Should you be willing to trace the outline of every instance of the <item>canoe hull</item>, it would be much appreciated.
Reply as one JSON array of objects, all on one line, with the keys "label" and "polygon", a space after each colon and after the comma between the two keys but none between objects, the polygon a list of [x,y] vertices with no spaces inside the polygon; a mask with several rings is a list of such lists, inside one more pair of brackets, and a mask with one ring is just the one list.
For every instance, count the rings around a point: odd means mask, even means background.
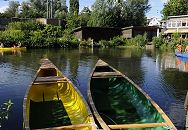
[{"label": "canoe hull", "polygon": [[175,54],[177,57],[188,58],[188,53],[181,53],[176,51]]},{"label": "canoe hull", "polygon": [[19,48],[0,48],[0,51],[8,51],[21,50],[26,50],[26,47],[21,47]]},{"label": "canoe hull", "polygon": [[53,129],[57,128],[58,129],[68,128],[81,129],[86,130],[95,129],[95,126],[92,124],[95,124],[93,117],[89,108],[86,102],[81,94],[77,88],[72,84],[70,80],[63,75],[52,63],[45,59],[46,63],[41,65],[32,83],[29,87],[26,93],[23,104],[24,129],[42,129],[46,128]]},{"label": "canoe hull", "polygon": [[141,128],[139,129],[146,128],[157,128],[162,130],[166,130],[164,126],[168,126],[173,128],[173,130],[177,130],[173,124],[167,116],[153,100],[139,87],[131,80],[127,77],[118,71],[113,68],[103,61],[99,60],[96,65],[91,76],[88,91],[89,102],[94,113],[96,118],[101,126],[101,128],[109,130],[112,129],[124,129]]}]

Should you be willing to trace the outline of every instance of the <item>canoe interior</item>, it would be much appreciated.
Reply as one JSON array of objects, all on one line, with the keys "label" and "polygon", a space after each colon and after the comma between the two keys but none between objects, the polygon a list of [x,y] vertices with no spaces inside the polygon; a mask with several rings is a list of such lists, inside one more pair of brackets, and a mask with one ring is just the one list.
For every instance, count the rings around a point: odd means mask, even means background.
[{"label": "canoe interior", "polygon": [[[156,123],[160,123],[165,122],[162,116],[161,115],[152,104],[137,88],[125,78],[123,77],[113,77],[105,76],[103,77],[97,77],[99,78],[93,77],[91,78],[90,87],[91,94],[96,108],[98,112],[104,121],[107,125],[126,124],[135,124]],[[97,66],[94,72],[113,72],[114,70],[108,66]],[[156,127],[154,128],[138,128],[134,130],[167,130],[167,128],[163,127]]]},{"label": "canoe interior", "polygon": [[[51,127],[53,126],[54,127],[62,125],[71,125],[70,118],[68,116],[67,112],[66,112],[64,107],[62,103],[62,101],[49,101],[39,102],[35,102],[31,100],[30,103],[31,108],[30,113],[31,117],[30,118],[30,124],[32,129],[42,128]],[[47,108],[49,109],[46,109]]]},{"label": "canoe interior", "polygon": [[[61,72],[60,72],[55,68],[43,68],[38,71],[38,73],[37,77],[35,80],[32,85],[28,93],[27,101],[26,106],[27,119],[29,119],[30,128],[33,129],[37,129],[53,127],[62,126],[81,124],[86,123],[91,123],[90,118],[85,104],[81,97],[71,83],[66,79],[62,79],[63,82],[59,81],[54,82],[54,79],[58,79],[59,78],[54,78],[52,83],[47,84],[49,81],[49,77],[53,77],[62,76]],[[45,76],[48,80],[46,83],[42,80],[41,80],[41,84],[37,78],[45,80]],[[88,130],[92,128],[90,127],[81,128],[84,130]],[[34,84],[36,80],[38,84]]]}]

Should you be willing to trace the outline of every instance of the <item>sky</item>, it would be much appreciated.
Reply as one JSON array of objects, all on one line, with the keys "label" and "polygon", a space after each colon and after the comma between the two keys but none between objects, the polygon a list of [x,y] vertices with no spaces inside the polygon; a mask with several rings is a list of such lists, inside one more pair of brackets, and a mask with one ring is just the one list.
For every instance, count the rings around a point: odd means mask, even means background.
[{"label": "sky", "polygon": [[[148,3],[152,6],[151,7],[150,11],[145,15],[150,18],[152,17],[156,17],[161,18],[161,11],[163,7],[164,3],[168,0],[149,0],[150,2]],[[91,7],[91,5],[96,1],[94,0],[79,0],[80,4],[79,2],[80,6],[80,10],[83,9],[84,6]],[[8,1],[0,0],[0,12],[3,12],[8,6]],[[21,2],[25,0],[17,0],[21,3]],[[67,6],[69,5],[68,2],[70,0],[67,0]]]}]

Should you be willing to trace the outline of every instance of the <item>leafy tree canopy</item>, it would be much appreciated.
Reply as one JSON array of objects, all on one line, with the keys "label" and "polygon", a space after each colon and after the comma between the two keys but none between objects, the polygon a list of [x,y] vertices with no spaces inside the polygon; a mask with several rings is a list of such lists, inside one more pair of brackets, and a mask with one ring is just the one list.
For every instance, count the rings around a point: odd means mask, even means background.
[{"label": "leafy tree canopy", "polygon": [[168,17],[166,16],[172,16],[183,15],[187,15],[188,13],[188,4],[187,0],[169,0],[164,6],[163,11],[162,9],[162,13],[165,19]]},{"label": "leafy tree canopy", "polygon": [[145,16],[146,12],[150,9],[150,5],[147,3],[150,1],[146,0],[104,0],[96,0],[96,1],[92,7],[92,11],[90,20],[88,24],[91,26],[97,26],[116,27],[123,27],[133,25],[144,25],[146,20]]},{"label": "leafy tree canopy", "polygon": [[9,1],[9,7],[5,10],[4,15],[4,17],[8,18],[13,17],[17,17],[18,15],[18,9],[19,5],[20,5],[18,1]]},{"label": "leafy tree canopy", "polygon": [[79,0],[71,0],[69,1],[70,3],[69,11],[71,15],[78,15],[79,11]]}]

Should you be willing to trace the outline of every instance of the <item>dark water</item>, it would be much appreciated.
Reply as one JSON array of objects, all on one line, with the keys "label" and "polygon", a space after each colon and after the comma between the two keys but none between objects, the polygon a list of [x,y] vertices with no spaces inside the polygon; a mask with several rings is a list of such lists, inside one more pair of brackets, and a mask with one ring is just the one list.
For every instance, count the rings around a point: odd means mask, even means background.
[{"label": "dark water", "polygon": [[162,52],[147,50],[148,51],[137,49],[99,49],[93,50],[89,49],[69,50],[49,50],[28,50],[25,52],[0,52],[0,104],[9,99],[11,99],[14,104],[10,113],[9,114],[9,119],[3,123],[2,130],[21,130],[23,125],[22,120],[22,104],[24,95],[26,90],[28,86],[31,82],[39,66],[39,62],[42,57],[47,57],[70,79],[79,89],[86,98],[87,96],[87,87],[88,83],[89,75],[93,68],[98,58],[102,59],[120,71],[125,74],[143,89],[159,106],[163,109],[173,122],[178,128],[178,130],[183,130],[185,123],[185,112],[183,107],[184,101],[188,87],[188,74],[186,70],[186,66],[184,62],[180,60],[175,57],[173,52]]}]

